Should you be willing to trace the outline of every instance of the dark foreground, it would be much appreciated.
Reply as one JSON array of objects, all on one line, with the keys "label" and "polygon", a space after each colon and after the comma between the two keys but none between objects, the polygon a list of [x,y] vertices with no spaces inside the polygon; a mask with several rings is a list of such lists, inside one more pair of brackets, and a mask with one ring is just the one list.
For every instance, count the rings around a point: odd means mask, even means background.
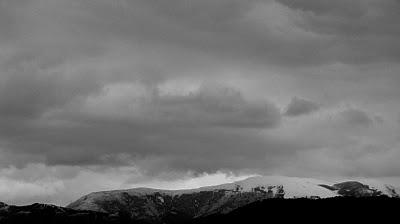
[{"label": "dark foreground", "polygon": [[[270,199],[250,204],[237,209],[227,214],[216,214],[205,217],[193,219],[188,219],[184,216],[176,214],[165,218],[161,223],[171,224],[176,223],[201,224],[226,223],[255,223],[292,222],[325,223],[338,222],[345,223],[354,222],[358,223],[375,221],[379,223],[389,222],[392,223],[397,223],[400,218],[400,199],[389,198],[385,197],[353,198],[338,197],[338,198],[312,200],[306,199]],[[5,224],[24,223],[28,224],[32,223],[49,224],[110,224],[149,223],[138,220],[130,220],[129,217],[121,217],[102,213],[86,211],[80,211],[49,205],[37,204],[26,206],[9,206],[0,204],[0,223]]]},{"label": "dark foreground", "polygon": [[400,199],[392,199],[384,197],[377,197],[373,198],[337,198],[313,200],[301,199],[288,199],[284,200],[274,199],[253,203],[235,210],[228,214],[218,214],[198,219],[193,222],[197,224],[216,223],[267,223],[276,222],[280,223],[293,222],[320,223],[358,223],[376,221],[379,223],[397,223],[400,219]]}]

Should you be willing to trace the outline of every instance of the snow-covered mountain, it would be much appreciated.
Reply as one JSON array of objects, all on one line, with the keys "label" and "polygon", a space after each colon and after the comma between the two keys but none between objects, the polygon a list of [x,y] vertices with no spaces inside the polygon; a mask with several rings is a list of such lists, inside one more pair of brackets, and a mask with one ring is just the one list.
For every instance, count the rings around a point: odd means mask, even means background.
[{"label": "snow-covered mountain", "polygon": [[224,214],[253,202],[271,198],[327,198],[341,196],[364,197],[385,195],[389,197],[400,197],[394,187],[375,181],[370,185],[354,181],[350,181],[334,183],[316,179],[291,177],[273,176],[257,176],[233,183],[188,190],[165,190],[142,188],[91,193],[70,204],[68,208],[101,212],[127,217],[138,220],[155,221],[175,219],[188,219],[207,216],[213,214]]}]

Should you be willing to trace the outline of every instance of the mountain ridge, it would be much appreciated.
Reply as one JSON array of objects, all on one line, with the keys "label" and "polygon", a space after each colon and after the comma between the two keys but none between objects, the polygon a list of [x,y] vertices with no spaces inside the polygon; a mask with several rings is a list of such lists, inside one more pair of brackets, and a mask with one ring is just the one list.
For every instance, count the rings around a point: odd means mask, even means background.
[{"label": "mountain ridge", "polygon": [[[388,202],[400,203],[400,199],[397,189],[384,183],[366,179],[362,182],[351,180],[347,180],[343,182],[332,182],[309,178],[270,176],[257,176],[231,183],[194,189],[178,190],[166,190],[143,188],[96,192],[84,196],[66,207],[36,203],[31,205],[21,206],[8,205],[0,202],[0,223],[10,224],[35,222],[57,224],[75,223],[79,224],[96,223],[108,224],[129,223],[164,224],[193,223],[220,223],[224,220],[240,220],[245,221],[249,215],[262,218],[265,210],[271,214],[279,214],[285,216],[287,212],[281,209],[286,207],[291,215],[302,216],[301,207],[306,206],[309,214],[320,214],[329,215],[330,210],[340,212],[357,210],[361,212],[372,207],[378,216],[394,209]],[[354,213],[353,215],[356,220],[361,218]],[[309,205],[314,210],[309,210]]]},{"label": "mountain ridge", "polygon": [[356,181],[336,182],[332,182],[309,178],[288,177],[276,176],[256,176],[240,181],[220,185],[204,187],[195,189],[179,190],[165,190],[146,188],[137,188],[124,190],[120,190],[96,192],[86,195],[66,207],[79,210],[81,209],[108,213],[126,217],[133,219],[155,222],[167,219],[189,219],[209,216],[215,214],[226,214],[236,209],[257,201],[274,198],[309,198],[314,199],[340,197],[340,196],[353,197],[366,197],[377,196],[400,197],[394,187],[381,183],[375,183],[373,187]]}]

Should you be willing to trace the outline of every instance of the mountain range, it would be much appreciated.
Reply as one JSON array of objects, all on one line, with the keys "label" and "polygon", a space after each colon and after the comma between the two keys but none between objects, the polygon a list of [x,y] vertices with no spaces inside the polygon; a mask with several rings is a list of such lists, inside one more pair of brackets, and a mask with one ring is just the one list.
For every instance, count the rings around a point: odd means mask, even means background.
[{"label": "mountain range", "polygon": [[273,176],[256,176],[237,182],[195,189],[183,190],[166,190],[143,188],[97,192],[86,195],[64,208],[50,205],[37,204],[19,207],[0,204],[0,223],[12,223],[11,221],[25,218],[29,219],[33,217],[47,219],[39,215],[47,214],[54,223],[71,223],[64,220],[74,220],[73,223],[180,223],[199,222],[212,223],[212,218],[221,220],[221,217],[229,217],[241,210],[246,211],[247,207],[257,205],[259,209],[267,204],[271,207],[280,203],[285,203],[284,207],[294,203],[309,201],[331,201],[330,205],[339,200],[350,199],[371,199],[382,198],[395,200],[400,197],[398,193],[399,189],[384,183],[370,180],[331,182],[308,178]]}]

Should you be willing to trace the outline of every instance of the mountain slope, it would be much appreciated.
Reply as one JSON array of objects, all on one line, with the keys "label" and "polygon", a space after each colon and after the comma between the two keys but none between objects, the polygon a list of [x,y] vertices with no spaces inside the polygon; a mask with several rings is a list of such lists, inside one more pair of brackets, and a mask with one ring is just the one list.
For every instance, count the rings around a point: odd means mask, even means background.
[{"label": "mountain slope", "polygon": [[233,210],[257,201],[274,198],[330,198],[338,196],[344,196],[361,197],[385,195],[391,197],[399,197],[394,188],[384,184],[377,184],[378,188],[371,188],[367,185],[357,182],[351,182],[335,183],[309,178],[303,178],[272,176],[265,177],[257,176],[242,181],[226,184],[189,190],[181,190],[173,191],[142,188],[92,193],[81,198],[68,206],[69,208],[102,212],[137,220],[143,220],[148,222],[171,221],[184,221],[194,218],[205,217],[214,214],[226,214]]}]

